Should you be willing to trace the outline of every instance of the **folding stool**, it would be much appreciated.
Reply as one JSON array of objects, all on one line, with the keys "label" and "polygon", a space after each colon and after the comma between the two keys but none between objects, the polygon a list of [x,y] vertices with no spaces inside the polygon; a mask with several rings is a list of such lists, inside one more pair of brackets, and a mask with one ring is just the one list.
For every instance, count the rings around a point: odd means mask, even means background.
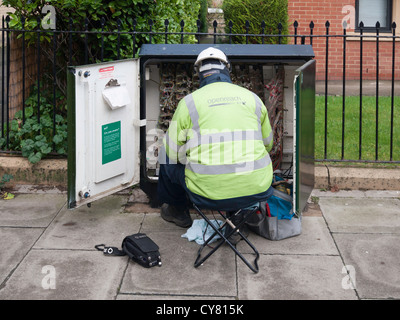
[{"label": "folding stool", "polygon": [[[198,254],[194,264],[195,269],[196,268],[206,261],[209,257],[219,249],[223,243],[227,243],[234,252],[254,273],[258,273],[259,270],[257,262],[259,258],[259,254],[257,250],[251,242],[241,233],[239,229],[246,221],[251,215],[256,213],[259,209],[259,204],[246,208],[238,209],[232,214],[228,217],[227,213],[223,214],[222,210],[218,210],[219,213],[224,220],[223,224],[217,228],[218,227],[214,226],[204,213],[193,202],[193,206],[200,215],[206,221],[208,226],[212,227],[215,232],[202,244],[198,251]],[[235,245],[230,242],[229,237],[235,233],[236,231],[242,239],[246,242],[253,251],[256,256],[253,265],[236,249]],[[201,257],[202,251],[208,244],[217,234],[222,238],[218,244],[206,255],[202,259]],[[241,222],[235,226],[230,219],[242,213],[244,211]],[[230,225],[232,229],[226,236],[221,230],[227,225]]]}]

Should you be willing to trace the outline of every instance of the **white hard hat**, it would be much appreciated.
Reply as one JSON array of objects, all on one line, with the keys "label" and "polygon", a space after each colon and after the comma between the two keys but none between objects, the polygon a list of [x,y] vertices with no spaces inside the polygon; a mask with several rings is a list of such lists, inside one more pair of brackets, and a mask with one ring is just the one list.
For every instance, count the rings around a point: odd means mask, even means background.
[{"label": "white hard hat", "polygon": [[[221,69],[225,68],[225,67],[229,69],[230,68],[230,64],[226,56],[221,50],[211,47],[210,47],[200,52],[194,65],[196,69],[200,72],[210,69],[214,68]],[[217,60],[218,60],[223,63],[222,64],[216,65],[217,64],[212,64],[202,65],[202,61],[210,59]]]}]

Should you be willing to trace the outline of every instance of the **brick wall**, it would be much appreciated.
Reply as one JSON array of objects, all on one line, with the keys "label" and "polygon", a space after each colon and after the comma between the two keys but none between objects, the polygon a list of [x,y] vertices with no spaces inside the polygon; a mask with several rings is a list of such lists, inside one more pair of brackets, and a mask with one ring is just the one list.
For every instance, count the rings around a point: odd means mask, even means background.
[{"label": "brick wall", "polygon": [[[17,39],[16,34],[10,33],[10,71],[9,94],[9,114],[10,118],[13,118],[16,112],[22,109],[23,95],[23,87],[22,80],[23,82],[22,59],[22,39]],[[36,80],[36,59],[37,61],[35,47],[26,48],[25,57],[25,99],[29,96],[32,84],[34,84]],[[0,0],[0,20],[4,16],[5,18],[8,12],[12,12],[15,10],[3,6]],[[2,44],[2,34],[0,31],[0,48]]]},{"label": "brick wall", "polygon": [[[334,1],[328,0],[289,0],[288,8],[289,20],[292,25],[295,20],[299,23],[298,34],[305,35],[310,34],[309,24],[312,20],[315,24],[314,31],[314,35],[322,35],[326,34],[325,24],[328,19],[330,23],[329,35],[343,35],[342,19],[348,14],[342,12],[342,8],[347,5],[355,6],[355,0],[338,0]],[[329,43],[328,78],[331,80],[337,80],[342,79],[343,73],[343,39],[339,38],[330,38]],[[346,46],[346,80],[359,79],[360,75],[360,42],[356,40],[348,40]],[[366,40],[364,37],[363,46],[363,79],[370,80],[376,79],[376,40]],[[379,50],[379,75],[381,80],[390,80],[392,76],[392,42],[381,40]],[[325,79],[325,66],[326,40],[323,38],[314,38],[313,43],[313,47],[316,55],[317,65],[317,79],[321,80]],[[397,60],[395,70],[395,79],[400,81],[400,42],[396,41],[396,52]],[[349,28],[347,32],[354,35],[354,30]],[[294,32],[293,26],[291,26],[290,33]],[[309,44],[309,37],[305,43]]]},{"label": "brick wall", "polygon": [[[22,57],[22,39],[17,39],[16,35],[12,34],[10,38],[10,67],[9,100],[9,114],[10,118],[13,118],[16,112],[22,109],[23,101],[23,80]],[[26,47],[25,58],[25,99],[28,98],[32,88],[32,85],[36,83],[37,67],[37,54],[34,46]]]}]

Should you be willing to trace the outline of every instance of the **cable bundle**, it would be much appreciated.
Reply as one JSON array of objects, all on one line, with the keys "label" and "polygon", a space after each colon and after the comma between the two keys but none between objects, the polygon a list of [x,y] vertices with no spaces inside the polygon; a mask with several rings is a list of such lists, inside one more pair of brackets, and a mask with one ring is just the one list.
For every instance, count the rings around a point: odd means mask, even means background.
[{"label": "cable bundle", "polygon": [[274,143],[270,155],[273,165],[274,170],[279,169],[281,164],[283,153],[283,146],[282,142],[283,138],[283,107],[284,85],[284,70],[283,66],[278,66],[277,71],[275,77],[264,87],[269,91],[268,106],[267,108],[270,122],[274,137]]},{"label": "cable bundle", "polygon": [[[263,100],[268,100],[266,104],[270,122],[274,136],[274,143],[270,155],[273,162],[273,170],[280,169],[283,153],[283,105],[284,83],[284,66],[277,66],[275,75],[266,86],[264,85],[263,78],[263,69],[261,65],[243,64],[237,64],[232,68],[231,77],[233,83],[250,90],[256,94]],[[199,88],[199,77],[194,73],[192,64],[184,63],[162,63],[160,70],[160,113],[158,123],[158,128],[166,132],[168,128],[179,101],[187,95]],[[265,88],[269,94],[265,97]]]},{"label": "cable bundle", "polygon": [[166,132],[168,128],[179,101],[199,87],[199,83],[198,76],[192,76],[194,73],[192,64],[170,63],[163,63],[160,69],[160,112],[158,122],[158,128]]}]

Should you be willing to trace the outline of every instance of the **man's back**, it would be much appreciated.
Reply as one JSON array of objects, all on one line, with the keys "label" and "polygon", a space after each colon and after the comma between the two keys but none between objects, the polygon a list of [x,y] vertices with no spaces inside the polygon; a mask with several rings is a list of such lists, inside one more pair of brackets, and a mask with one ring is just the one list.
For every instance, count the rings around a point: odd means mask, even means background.
[{"label": "man's back", "polygon": [[202,208],[230,211],[245,207],[268,198],[271,193],[271,185],[273,173],[272,163],[268,153],[273,146],[273,136],[266,109],[261,99],[250,91],[233,84],[230,75],[231,66],[225,54],[217,48],[209,47],[198,55],[194,67],[199,76],[200,88],[180,101],[175,112],[164,139],[166,157],[161,158],[158,186],[159,199],[163,204],[161,212],[163,219],[184,227],[191,223],[187,202],[188,198],[193,203]]},{"label": "man's back", "polygon": [[246,196],[263,192],[270,186],[272,177],[272,165],[263,141],[263,132],[266,137],[272,137],[266,110],[260,99],[249,90],[227,82],[216,82],[207,85],[196,91],[182,100],[175,113],[172,121],[178,123],[177,144],[183,145],[186,152],[186,183],[189,190],[204,197],[216,200]]}]

